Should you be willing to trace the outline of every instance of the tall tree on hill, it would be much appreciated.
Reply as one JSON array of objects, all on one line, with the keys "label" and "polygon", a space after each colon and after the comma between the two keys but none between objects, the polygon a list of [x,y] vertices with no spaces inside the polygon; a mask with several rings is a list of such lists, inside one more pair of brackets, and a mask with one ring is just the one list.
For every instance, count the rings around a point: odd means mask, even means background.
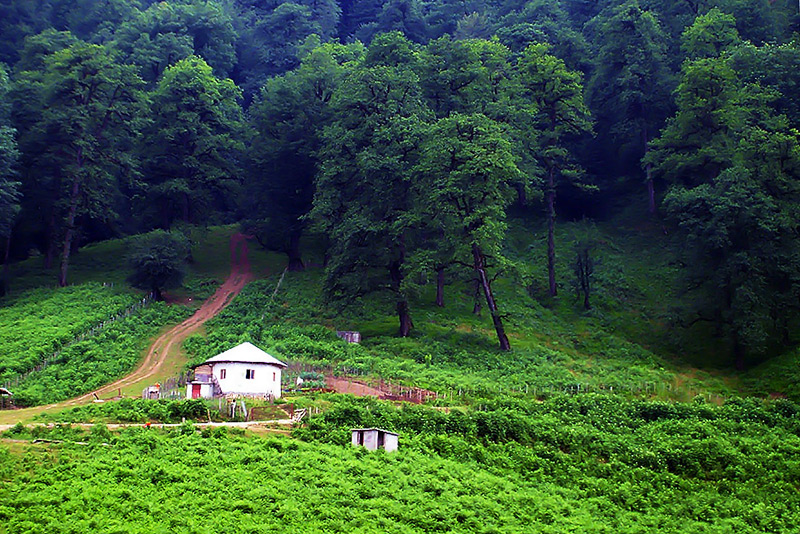
[{"label": "tall tree on hill", "polygon": [[162,290],[180,286],[186,271],[186,264],[190,250],[190,245],[186,236],[179,232],[167,232],[163,230],[156,230],[147,234],[137,237],[133,244],[132,249],[128,257],[128,265],[132,271],[128,279],[133,286],[142,289],[152,291],[156,300],[163,300]]},{"label": "tall tree on hill", "polygon": [[676,92],[677,111],[654,144],[650,156],[657,172],[672,184],[664,203],[667,214],[676,222],[686,239],[686,288],[693,299],[685,303],[694,315],[689,324],[707,322],[714,326],[717,335],[730,342],[733,363],[741,369],[749,358],[764,354],[767,349],[790,341],[790,325],[800,314],[797,303],[800,291],[800,245],[798,220],[800,200],[800,134],[790,127],[785,116],[777,115],[770,105],[777,95],[753,83],[746,83],[734,67],[735,48],[712,46],[722,53],[716,57],[700,57],[684,64],[681,81]]},{"label": "tall tree on hill", "polygon": [[9,257],[12,225],[19,210],[19,184],[16,179],[17,175],[17,162],[19,154],[15,137],[15,130],[11,125],[9,100],[7,96],[9,92],[9,78],[4,68],[0,63],[0,238],[3,242],[2,244],[3,256],[0,256],[4,265],[4,270],[0,285],[0,294],[4,291],[5,271]]},{"label": "tall tree on hill", "polygon": [[192,55],[202,57],[213,69],[215,75],[221,77],[228,76],[236,62],[235,47],[236,36],[230,17],[219,3],[193,0],[180,2],[157,2],[124,23],[114,33],[114,47],[120,51],[122,61],[139,66],[141,77],[150,84],[155,83],[167,68]]},{"label": "tall tree on hill", "polygon": [[530,104],[530,119],[527,135],[538,146],[535,157],[544,173],[542,184],[546,204],[548,227],[548,284],[550,296],[557,296],[557,288],[555,272],[555,251],[556,191],[560,177],[575,179],[579,173],[571,165],[567,142],[571,136],[576,136],[591,131],[589,112],[583,100],[583,89],[580,73],[567,69],[563,61],[548,53],[549,45],[535,44],[526,48],[517,64],[517,83],[521,90],[520,97]]},{"label": "tall tree on hill", "polygon": [[[610,155],[607,166],[623,172],[639,168],[642,157],[646,154],[650,140],[657,135],[671,109],[671,94],[673,83],[667,60],[667,39],[653,14],[640,8],[639,0],[630,0],[618,7],[603,13],[590,23],[597,50],[596,67],[587,86],[588,99],[602,129],[600,138],[611,141],[604,152]],[[645,181],[647,187],[648,209],[651,214],[656,212],[655,189],[652,177],[652,164],[645,163]],[[613,165],[623,159],[627,168]]]},{"label": "tall tree on hill", "polygon": [[45,57],[42,72],[21,75],[18,90],[26,91],[36,111],[29,124],[30,131],[24,133],[25,138],[34,139],[27,146],[40,148],[38,153],[28,155],[39,169],[53,174],[36,178],[44,181],[58,200],[50,207],[56,227],[61,229],[62,251],[59,285],[66,285],[69,260],[81,217],[106,220],[113,214],[110,205],[118,176],[134,167],[135,163],[126,149],[140,127],[141,110],[139,89],[142,84],[133,67],[117,64],[107,47],[80,42]]},{"label": "tall tree on hill", "polygon": [[443,229],[448,241],[455,243],[454,258],[472,266],[491,315],[501,350],[507,350],[511,348],[491,286],[493,278],[487,268],[487,258],[491,257],[502,263],[501,245],[505,231],[505,211],[514,197],[514,184],[518,179],[519,172],[512,153],[512,146],[497,123],[481,114],[466,115],[454,114],[440,120],[428,130],[422,149],[422,155],[417,170],[419,181],[417,189],[427,217]]},{"label": "tall tree on hill", "polygon": [[211,67],[201,58],[192,56],[167,69],[156,88],[151,94],[151,120],[142,137],[142,153],[148,156],[144,167],[148,207],[157,206],[159,223],[166,229],[176,218],[188,222],[197,222],[208,216],[214,208],[222,210],[229,209],[239,178],[240,153],[243,149],[243,124],[240,104],[241,92],[230,79],[219,79],[213,75]]},{"label": "tall tree on hill", "polygon": [[267,248],[285,252],[289,258],[289,270],[298,271],[304,268],[300,247],[300,240],[306,225],[305,215],[311,210],[314,191],[314,179],[320,163],[317,154],[322,142],[322,131],[333,119],[330,101],[352,63],[363,58],[363,47],[359,44],[348,45],[326,44],[311,51],[296,71],[269,80],[250,109],[251,124],[256,134],[249,150],[250,171],[247,178],[243,202],[247,215],[247,226]]},{"label": "tall tree on hill", "polygon": [[[317,180],[312,217],[329,238],[330,244],[325,287],[327,295],[334,299],[354,299],[375,290],[388,290],[393,294],[400,325],[399,336],[408,336],[413,326],[408,300],[407,262],[413,243],[413,230],[419,217],[413,194],[411,175],[428,112],[423,103],[417,75],[396,56],[382,55],[382,51],[409,50],[404,38],[398,34],[384,34],[373,42],[362,65],[355,67],[346,77],[330,102],[337,117],[324,131],[320,157],[322,164]],[[385,284],[387,270],[390,283]]]}]

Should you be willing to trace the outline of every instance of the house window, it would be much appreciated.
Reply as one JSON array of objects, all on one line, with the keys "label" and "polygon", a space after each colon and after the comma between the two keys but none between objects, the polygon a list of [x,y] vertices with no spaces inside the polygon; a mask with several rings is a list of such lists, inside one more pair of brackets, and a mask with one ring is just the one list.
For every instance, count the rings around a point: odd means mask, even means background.
[{"label": "house window", "polygon": [[220,379],[225,379],[226,377],[226,369],[220,369]]},{"label": "house window", "polygon": [[273,372],[273,382],[276,381],[276,374],[277,373]]},{"label": "house window", "polygon": [[247,369],[245,378],[248,379],[254,379],[255,371],[254,369]]}]

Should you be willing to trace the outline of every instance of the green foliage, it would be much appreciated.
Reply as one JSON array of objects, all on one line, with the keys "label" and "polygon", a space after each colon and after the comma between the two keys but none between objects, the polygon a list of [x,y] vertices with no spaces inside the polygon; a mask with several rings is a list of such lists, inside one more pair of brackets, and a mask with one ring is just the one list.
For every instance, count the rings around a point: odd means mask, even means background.
[{"label": "green foliage", "polygon": [[10,233],[12,223],[19,210],[19,194],[18,189],[20,184],[15,180],[17,170],[16,166],[19,155],[15,137],[15,131],[10,122],[10,107],[8,103],[9,80],[5,68],[0,63],[0,237],[7,237]]},{"label": "green foliage", "polygon": [[137,238],[128,257],[129,266],[133,271],[129,278],[130,283],[135,287],[153,291],[159,301],[162,289],[168,289],[180,286],[185,275],[186,263],[190,248],[188,240],[185,235],[179,232],[166,232],[162,230],[157,230]]},{"label": "green foliage", "polygon": [[49,423],[143,423],[149,422],[164,423],[178,423],[185,419],[199,421],[206,421],[208,417],[208,408],[205,402],[201,399],[166,400],[134,399],[127,398],[112,402],[89,404],[67,409],[57,413],[44,413],[37,417],[38,421]]},{"label": "green foliage", "polygon": [[0,381],[8,380],[17,374],[29,370],[56,351],[97,325],[128,308],[140,297],[130,292],[96,284],[88,284],[59,289],[40,289],[28,291],[12,299],[7,298],[0,310]]},{"label": "green foliage", "polygon": [[[124,429],[110,447],[73,445],[75,430],[64,426],[36,432],[53,440],[57,434],[68,440],[52,448],[25,447],[10,454],[0,448],[0,466],[5,490],[0,496],[0,515],[11,531],[47,532],[65,525],[83,531],[101,519],[107,531],[152,532],[153,521],[175,532],[190,532],[195,528],[336,531],[471,532],[561,532],[571,530],[634,533],[658,524],[659,532],[678,533],[687,529],[711,532],[790,532],[798,520],[795,481],[800,443],[791,404],[738,401],[719,407],[697,404],[622,403],[613,396],[562,397],[540,404],[491,406],[484,412],[446,414],[417,406],[400,408],[367,400],[340,399],[330,411],[311,419],[303,437],[312,443],[284,438],[249,438],[216,431],[197,432],[188,425],[170,433],[140,428]],[[400,449],[397,453],[370,452],[349,446],[349,428],[365,423],[400,429]],[[80,512],[89,503],[92,515]],[[175,509],[184,510],[176,521]]]},{"label": "green foliage", "polygon": [[240,104],[241,90],[229,79],[220,79],[213,74],[211,66],[200,57],[191,56],[166,69],[151,97],[151,123],[141,139],[141,150],[147,155],[145,167],[147,175],[145,212],[149,213],[154,221],[166,228],[176,219],[186,222],[201,222],[214,212],[228,210],[239,178],[236,164],[243,147],[244,134]]},{"label": "green foliage", "polygon": [[166,324],[179,321],[189,313],[184,307],[169,307],[162,303],[155,303],[132,315],[110,324],[92,337],[62,349],[59,358],[42,370],[29,375],[16,387],[15,401],[20,407],[60,401],[90,391],[131,370],[139,360],[151,337]]}]

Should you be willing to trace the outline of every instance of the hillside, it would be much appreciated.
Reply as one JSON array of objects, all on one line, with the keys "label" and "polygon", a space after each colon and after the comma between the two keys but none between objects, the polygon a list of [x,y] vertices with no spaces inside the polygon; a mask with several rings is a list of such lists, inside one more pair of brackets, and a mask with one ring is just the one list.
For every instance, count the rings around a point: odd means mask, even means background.
[{"label": "hillside", "polygon": [[[596,225],[601,240],[594,307],[588,313],[567,289],[557,301],[543,300],[525,282],[526,272],[497,281],[497,299],[505,314],[514,351],[498,351],[488,314],[473,315],[473,296],[467,285],[456,280],[446,288],[444,309],[434,305],[433,283],[422,284],[411,305],[415,328],[409,338],[399,338],[391,301],[376,294],[344,308],[328,304],[321,298],[323,277],[311,242],[307,271],[280,276],[282,257],[251,249],[252,267],[266,277],[248,284],[229,306],[184,345],[189,360],[199,360],[247,339],[301,368],[344,374],[366,383],[382,380],[398,385],[424,387],[440,394],[432,406],[412,406],[332,394],[288,395],[287,400],[316,412],[288,439],[208,429],[198,433],[189,424],[174,431],[134,428],[111,433],[100,424],[88,431],[65,425],[11,429],[0,447],[0,472],[6,488],[0,499],[0,532],[98,531],[151,532],[154,522],[171,532],[195,532],[206,528],[263,531],[292,528],[305,532],[340,530],[403,532],[636,532],[650,528],[663,532],[685,532],[687,527],[713,532],[790,532],[800,519],[795,514],[797,458],[800,446],[795,403],[742,398],[757,376],[763,391],[795,394],[758,368],[743,376],[731,368],[702,370],[679,358],[680,336],[672,335],[664,320],[671,304],[653,297],[652,280],[671,276],[668,243],[648,247],[648,231],[626,240],[611,226]],[[47,415],[47,421],[157,421],[178,409],[109,403]],[[220,253],[233,229],[212,229],[195,243],[193,274],[180,302],[187,302],[193,279],[213,279],[221,273]],[[349,427],[384,427],[401,433],[401,452],[391,455],[351,449]],[[516,219],[510,227],[509,255],[531,253],[530,274],[536,271],[538,234]],[[335,337],[335,329],[359,329],[365,340],[350,346]],[[26,301],[7,297],[2,311],[8,314]],[[568,243],[576,225],[565,224],[559,238]],[[120,255],[123,245],[110,242],[99,247]],[[50,446],[9,440],[56,439]],[[49,291],[66,300],[75,292],[68,288]],[[558,268],[566,283],[570,276],[566,257]],[[787,366],[791,353],[771,363]],[[217,499],[222,488],[236,499]],[[123,273],[102,273],[122,281]]]}]

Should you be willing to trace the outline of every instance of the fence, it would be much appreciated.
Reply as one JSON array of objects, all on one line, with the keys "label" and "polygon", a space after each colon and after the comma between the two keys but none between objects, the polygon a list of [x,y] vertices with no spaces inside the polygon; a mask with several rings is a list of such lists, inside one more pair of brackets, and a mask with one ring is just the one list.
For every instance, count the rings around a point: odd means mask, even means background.
[{"label": "fence", "polygon": [[[79,335],[45,358],[32,368],[24,372],[5,382],[2,386],[12,391],[31,374],[42,371],[61,357],[63,351],[75,344],[95,335],[109,325],[117,321],[128,317],[139,310],[149,305],[154,300],[154,294],[151,292],[143,298],[132,305],[105,320],[83,333]],[[113,284],[108,284],[104,283],[103,285],[113,286]]]},{"label": "fence", "polygon": [[381,391],[381,398],[388,400],[400,400],[417,403],[425,402],[430,399],[441,399],[456,403],[467,403],[474,399],[479,399],[501,394],[538,399],[558,394],[576,395],[588,393],[609,393],[640,397],[661,397],[673,399],[690,400],[701,397],[712,403],[722,404],[728,397],[685,385],[678,385],[674,382],[662,381],[633,380],[627,383],[620,382],[601,384],[594,384],[586,382],[558,383],[524,383],[506,384],[498,383],[469,386],[455,386],[432,390],[389,383],[363,368],[346,366],[323,366],[302,362],[292,362],[283,374],[291,383],[292,377],[303,372],[319,372],[327,376],[346,379],[352,379],[359,383]]}]

